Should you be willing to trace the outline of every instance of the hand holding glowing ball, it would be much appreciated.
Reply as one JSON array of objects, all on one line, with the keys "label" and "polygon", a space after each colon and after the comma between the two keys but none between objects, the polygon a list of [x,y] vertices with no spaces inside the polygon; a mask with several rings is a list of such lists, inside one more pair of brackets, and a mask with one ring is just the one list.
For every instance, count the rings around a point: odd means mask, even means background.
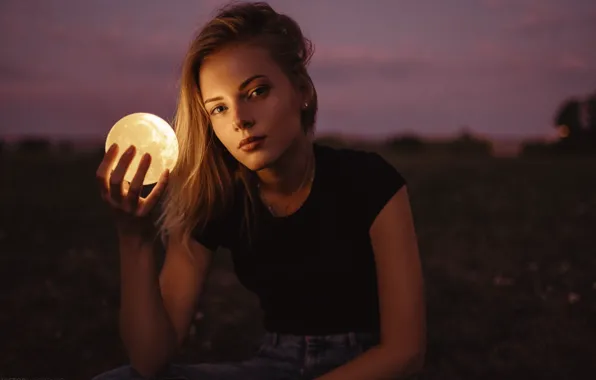
[{"label": "hand holding glowing ball", "polygon": [[142,156],[146,153],[151,154],[151,163],[144,179],[143,185],[155,184],[166,169],[171,171],[175,165],[178,158],[178,142],[174,131],[166,121],[155,115],[147,113],[134,113],[126,116],[116,122],[107,135],[105,147],[106,152],[115,142],[119,148],[118,154],[114,161],[112,171],[116,166],[121,156],[129,146],[134,145],[136,149],[136,153],[124,177],[126,181],[131,182],[138,168]]}]

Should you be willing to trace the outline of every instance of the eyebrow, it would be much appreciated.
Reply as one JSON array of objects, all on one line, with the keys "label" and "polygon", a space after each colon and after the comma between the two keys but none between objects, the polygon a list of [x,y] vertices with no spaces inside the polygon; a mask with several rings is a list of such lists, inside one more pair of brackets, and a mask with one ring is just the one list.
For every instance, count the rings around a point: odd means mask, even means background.
[{"label": "eyebrow", "polygon": [[[242,82],[238,88],[239,91],[241,91],[253,81],[260,78],[265,78],[266,76],[261,74],[257,74],[257,75],[252,76]],[[215,101],[223,100],[223,97],[219,96],[217,97],[209,98],[204,101],[204,105],[210,102]]]}]

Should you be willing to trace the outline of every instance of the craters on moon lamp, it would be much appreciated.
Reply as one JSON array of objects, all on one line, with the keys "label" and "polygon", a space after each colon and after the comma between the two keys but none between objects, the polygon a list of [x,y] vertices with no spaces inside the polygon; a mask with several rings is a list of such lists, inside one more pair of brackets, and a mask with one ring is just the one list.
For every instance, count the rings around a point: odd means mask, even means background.
[{"label": "craters on moon lamp", "polygon": [[121,156],[129,146],[134,145],[136,149],[136,153],[124,177],[126,181],[131,182],[138,168],[142,156],[146,153],[151,154],[151,163],[142,185],[148,185],[156,183],[163,172],[167,169],[171,171],[177,162],[179,151],[178,141],[174,131],[169,123],[154,114],[140,112],[130,114],[117,121],[110,130],[107,136],[105,146],[106,151],[115,143],[119,146],[118,155],[114,161],[113,170],[118,163]]}]

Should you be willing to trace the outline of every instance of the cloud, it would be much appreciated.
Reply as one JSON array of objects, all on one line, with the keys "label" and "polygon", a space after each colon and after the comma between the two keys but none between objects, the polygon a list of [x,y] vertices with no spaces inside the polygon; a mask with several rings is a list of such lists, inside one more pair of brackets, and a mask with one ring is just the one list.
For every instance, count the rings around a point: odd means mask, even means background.
[{"label": "cloud", "polygon": [[[192,19],[193,6],[184,6],[186,12],[180,12],[179,5],[174,4],[170,7],[164,7],[158,2],[143,2],[141,8],[128,3],[118,7],[95,7],[71,1],[41,2],[37,1],[25,2],[9,1],[4,3],[0,26],[0,42],[4,49],[3,56],[23,65],[20,70],[40,71],[42,65],[46,75],[59,77],[66,82],[73,81],[78,83],[129,78],[143,79],[160,77],[168,81],[178,73],[182,56],[190,38],[190,32],[179,27],[173,19]],[[23,49],[30,45],[32,49]]]},{"label": "cloud", "polygon": [[343,85],[352,81],[373,80],[380,80],[395,83],[409,79],[423,74],[432,68],[432,62],[425,56],[410,51],[386,49],[373,49],[357,45],[347,45],[319,51],[315,53],[309,70],[313,79],[329,84]]},{"label": "cloud", "polygon": [[567,71],[583,71],[588,70],[590,66],[586,58],[574,54],[564,53],[560,57],[556,65],[561,69]]},{"label": "cloud", "polygon": [[368,79],[371,80],[381,80],[395,82],[408,79],[421,74],[429,68],[430,63],[414,60],[404,60],[400,59],[390,60],[383,62],[375,62],[364,58],[362,59],[356,59],[340,61],[325,61],[313,63],[310,69],[311,74],[313,78],[330,84],[344,84],[356,80]]},{"label": "cloud", "polygon": [[556,38],[571,33],[577,37],[583,34],[596,36],[596,5],[593,1],[577,0],[573,0],[566,2],[542,1],[535,1],[526,0],[519,3],[510,20],[505,26],[505,30],[518,36],[533,37]]}]

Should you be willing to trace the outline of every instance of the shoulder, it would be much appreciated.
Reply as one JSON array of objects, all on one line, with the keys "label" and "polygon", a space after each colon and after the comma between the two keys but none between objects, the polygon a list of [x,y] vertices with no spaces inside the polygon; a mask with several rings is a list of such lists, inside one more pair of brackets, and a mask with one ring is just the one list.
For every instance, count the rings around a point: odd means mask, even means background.
[{"label": "shoulder", "polygon": [[376,182],[381,181],[392,181],[405,182],[404,178],[397,168],[379,153],[375,152],[352,148],[337,148],[325,146],[318,146],[320,154],[328,167],[339,174],[349,179],[360,181],[366,179]]},{"label": "shoulder", "polygon": [[406,180],[398,169],[379,153],[351,148],[320,147],[321,155],[324,160],[327,174],[335,179],[341,192],[349,196],[352,210],[359,212],[368,227],[372,224],[377,215],[385,205],[400,189],[406,185]]}]

